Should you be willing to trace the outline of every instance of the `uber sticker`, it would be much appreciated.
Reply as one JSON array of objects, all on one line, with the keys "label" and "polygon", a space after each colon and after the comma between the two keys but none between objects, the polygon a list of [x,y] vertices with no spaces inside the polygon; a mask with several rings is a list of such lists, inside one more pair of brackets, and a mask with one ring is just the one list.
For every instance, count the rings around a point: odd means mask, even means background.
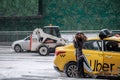
[{"label": "uber sticker", "polygon": [[[94,64],[93,71],[102,71],[100,70],[107,71],[112,71],[114,66],[115,66],[115,64],[111,64],[105,63],[101,64],[98,60],[96,60],[93,62]],[[92,60],[90,60],[90,67],[92,65]]]}]

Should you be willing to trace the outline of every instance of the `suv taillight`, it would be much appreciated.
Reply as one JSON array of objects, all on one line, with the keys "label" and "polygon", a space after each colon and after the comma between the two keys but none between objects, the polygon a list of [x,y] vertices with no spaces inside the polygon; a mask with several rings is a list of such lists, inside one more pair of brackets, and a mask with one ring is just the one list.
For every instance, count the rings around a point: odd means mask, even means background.
[{"label": "suv taillight", "polygon": [[66,52],[64,51],[55,51],[55,55],[58,56],[60,54],[64,54]]}]

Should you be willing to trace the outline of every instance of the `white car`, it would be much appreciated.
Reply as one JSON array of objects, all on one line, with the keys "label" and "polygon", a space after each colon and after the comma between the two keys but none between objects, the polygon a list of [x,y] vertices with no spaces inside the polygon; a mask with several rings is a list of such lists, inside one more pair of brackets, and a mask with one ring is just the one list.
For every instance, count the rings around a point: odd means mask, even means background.
[{"label": "white car", "polygon": [[16,50],[14,51],[17,52],[21,52],[25,50],[28,51],[30,50],[30,36],[27,36],[27,37],[21,40],[14,41],[12,45],[12,49]]}]

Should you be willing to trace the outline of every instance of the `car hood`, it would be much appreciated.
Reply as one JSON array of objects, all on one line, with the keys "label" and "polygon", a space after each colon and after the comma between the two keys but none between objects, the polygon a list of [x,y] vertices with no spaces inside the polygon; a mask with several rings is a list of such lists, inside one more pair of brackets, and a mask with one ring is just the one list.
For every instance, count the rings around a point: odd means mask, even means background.
[{"label": "car hood", "polygon": [[18,40],[13,42],[12,45],[13,48],[15,45],[20,43],[24,41],[23,38],[22,40]]},{"label": "car hood", "polygon": [[12,42],[14,43],[19,43],[25,41],[23,40],[18,40],[16,41]]}]

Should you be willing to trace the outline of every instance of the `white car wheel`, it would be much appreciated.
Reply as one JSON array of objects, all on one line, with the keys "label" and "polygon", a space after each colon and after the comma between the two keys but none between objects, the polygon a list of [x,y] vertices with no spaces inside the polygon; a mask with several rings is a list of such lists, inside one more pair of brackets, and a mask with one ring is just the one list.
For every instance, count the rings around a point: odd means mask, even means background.
[{"label": "white car wheel", "polygon": [[15,45],[14,49],[16,53],[17,52],[21,52],[22,50],[20,45]]},{"label": "white car wheel", "polygon": [[39,54],[42,56],[45,56],[49,54],[48,48],[45,46],[40,46],[39,50]]}]

